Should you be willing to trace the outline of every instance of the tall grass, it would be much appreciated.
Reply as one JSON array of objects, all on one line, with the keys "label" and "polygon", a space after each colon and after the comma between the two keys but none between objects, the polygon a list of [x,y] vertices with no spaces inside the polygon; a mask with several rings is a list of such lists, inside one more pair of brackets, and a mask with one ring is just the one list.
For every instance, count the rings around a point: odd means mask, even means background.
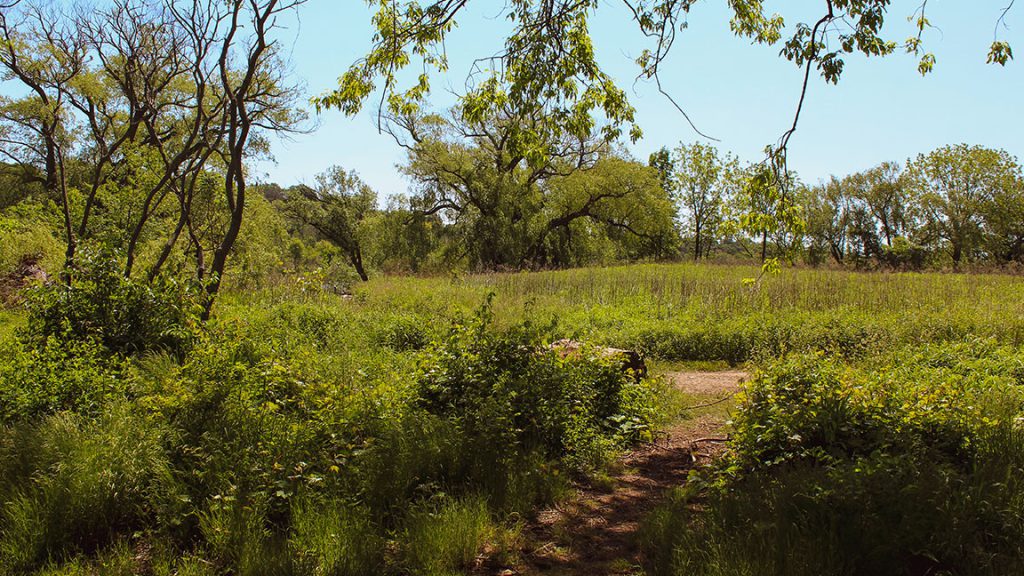
[{"label": "tall grass", "polygon": [[[855,273],[791,270],[744,285],[759,270],[738,266],[653,265],[571,271],[436,278],[379,278],[357,287],[351,299],[282,282],[258,291],[225,293],[213,324],[196,330],[188,349],[117,353],[88,338],[70,347],[55,334],[44,343],[19,340],[13,327],[26,323],[22,311],[0,312],[0,492],[0,573],[302,574],[451,573],[471,569],[481,552],[509,539],[506,520],[565,495],[568,477],[597,469],[617,447],[648,436],[664,410],[655,385],[623,380],[614,367],[592,360],[566,361],[546,352],[546,343],[564,337],[641,350],[651,358],[772,365],[777,357],[809,358],[806,370],[822,372],[824,366],[867,366],[893,349],[987,337],[994,348],[1024,343],[1024,284],[1017,277]],[[706,531],[693,531],[683,503],[655,521],[714,552],[725,573],[745,573],[738,545],[768,551],[782,538],[806,538],[798,532],[759,531],[740,542],[712,529],[716,516],[702,517]],[[907,390],[922,394],[943,376],[993,373],[1003,361],[942,347],[943,354],[905,363],[915,371],[903,375],[894,363],[873,365]],[[996,484],[1009,486],[1017,457],[978,436],[977,451],[989,450],[962,490],[975,503]],[[747,493],[785,512],[790,493],[769,482]],[[776,460],[780,444],[757,441],[743,449],[753,460]],[[1006,515],[994,512],[981,518],[958,512],[950,518],[1002,523],[1008,535],[1017,533]],[[669,572],[688,548],[676,539],[664,540]],[[802,425],[766,438],[810,437]],[[920,430],[957,431],[946,422],[925,421]],[[1000,378],[1020,384],[1024,378],[1002,368]],[[931,414],[955,414],[950,405],[938,405]],[[829,380],[819,391],[844,390]],[[832,534],[808,523],[808,534]],[[857,420],[851,429],[878,431]],[[805,415],[795,403],[784,412]]]}]

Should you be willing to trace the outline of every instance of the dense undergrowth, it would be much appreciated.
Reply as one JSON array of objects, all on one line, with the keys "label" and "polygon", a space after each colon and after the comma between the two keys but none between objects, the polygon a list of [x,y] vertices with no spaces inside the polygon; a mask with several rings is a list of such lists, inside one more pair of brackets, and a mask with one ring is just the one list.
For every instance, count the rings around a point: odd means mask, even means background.
[{"label": "dense undergrowth", "polygon": [[71,291],[50,286],[28,296],[26,311],[0,312],[0,504],[0,574],[440,574],[464,572],[483,559],[513,563],[523,517],[564,494],[571,478],[600,469],[621,446],[646,438],[666,415],[657,381],[636,382],[596,354],[560,357],[546,343],[563,337],[642,350],[650,359],[750,363],[763,369],[737,415],[731,457],[652,518],[644,535],[657,574],[841,574],[1012,573],[1020,568],[1024,490],[1019,484],[1024,448],[1018,423],[1024,335],[1024,286],[1016,277],[902,274],[880,275],[789,270],[747,286],[742,280],[757,271],[742,267],[652,266],[438,279],[380,278],[358,287],[350,298],[329,294],[303,276],[255,291],[224,294],[213,323],[197,324],[197,287],[169,284],[138,288],[94,255]]},{"label": "dense undergrowth", "polygon": [[644,534],[654,575],[816,574],[913,576],[931,574],[998,575],[1024,572],[1024,356],[1017,347],[1003,347],[991,340],[971,340],[962,343],[931,345],[851,362],[815,354],[793,354],[770,364],[749,386],[734,420],[734,437],[727,457],[700,475],[651,518]]},{"label": "dense undergrowth", "polygon": [[[31,296],[26,324],[5,341],[0,363],[0,503],[0,573],[315,574],[444,574],[472,566],[486,549],[494,559],[513,549],[521,517],[564,491],[570,478],[597,469],[621,446],[648,436],[658,417],[656,385],[622,372],[616,360],[587,352],[564,357],[550,348],[551,325],[527,320],[497,328],[489,304],[428,323],[405,310],[355,316],[338,303],[291,302],[269,307],[238,307],[207,327],[192,322],[189,290],[141,291],[98,260],[83,272],[73,288],[46,287]],[[78,306],[80,302],[106,302],[110,305]],[[121,335],[145,336],[139,342]]]}]

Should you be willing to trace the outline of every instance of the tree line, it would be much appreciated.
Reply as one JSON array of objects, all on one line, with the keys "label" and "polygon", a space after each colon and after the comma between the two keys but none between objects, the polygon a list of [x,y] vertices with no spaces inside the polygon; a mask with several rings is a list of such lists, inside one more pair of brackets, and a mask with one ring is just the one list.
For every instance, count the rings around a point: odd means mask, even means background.
[{"label": "tree line", "polygon": [[810,263],[858,267],[922,268],[928,266],[957,268],[972,262],[999,266],[1024,262],[1024,174],[1017,159],[1005,151],[963,144],[944,146],[901,162],[886,162],[858,173],[832,177],[816,184],[803,183],[797,174],[790,174],[785,183],[766,188],[757,184],[758,165],[744,167],[730,154],[721,154],[712,146],[699,143],[653,153],[649,160],[680,207],[682,234],[694,260],[726,253],[760,258],[777,257]]}]

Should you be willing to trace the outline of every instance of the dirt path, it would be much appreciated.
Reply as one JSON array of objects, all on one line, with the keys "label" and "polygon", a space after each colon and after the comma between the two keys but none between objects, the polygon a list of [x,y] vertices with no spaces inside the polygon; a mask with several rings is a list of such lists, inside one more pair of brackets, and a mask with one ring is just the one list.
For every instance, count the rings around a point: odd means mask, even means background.
[{"label": "dirt path", "polygon": [[[630,575],[642,573],[642,560],[636,536],[642,521],[670,489],[684,483],[691,469],[711,458],[722,449],[722,444],[711,439],[724,438],[722,418],[706,415],[682,421],[671,427],[654,443],[642,446],[624,456],[621,462],[621,470],[608,485],[583,487],[577,496],[555,508],[541,512],[526,532],[525,567],[501,572],[504,576],[521,575],[579,576]],[[682,372],[666,374],[675,387],[693,396],[698,403],[712,401],[734,394],[748,375],[742,372]]]}]

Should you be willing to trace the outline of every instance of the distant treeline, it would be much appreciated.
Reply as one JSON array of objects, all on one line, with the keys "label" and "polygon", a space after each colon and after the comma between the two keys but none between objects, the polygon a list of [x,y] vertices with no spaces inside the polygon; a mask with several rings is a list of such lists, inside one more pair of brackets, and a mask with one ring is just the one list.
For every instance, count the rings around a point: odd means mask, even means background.
[{"label": "distant treeline", "polygon": [[680,205],[682,233],[693,257],[698,259],[727,252],[761,258],[774,256],[815,265],[917,269],[927,267],[958,268],[967,263],[997,266],[1024,262],[1024,175],[1016,158],[1004,151],[962,144],[945,146],[902,163],[886,162],[857,174],[831,177],[828,181],[809,186],[792,173],[782,189],[768,190],[752,185],[750,168],[742,169],[734,156],[720,156],[714,148],[698,144],[652,154],[650,163],[661,171],[664,182]]},{"label": "distant treeline", "polygon": [[[606,146],[575,153],[593,155],[562,171],[547,165],[542,173],[523,165],[498,170],[500,153],[475,140],[439,140],[426,147],[422,135],[403,168],[414,185],[409,194],[383,199],[355,173],[336,166],[315,177],[310,185],[255,185],[232,258],[233,283],[250,286],[276,274],[317,272],[339,286],[380,273],[408,273],[555,268],[622,262],[691,259],[761,260],[769,257],[815,265],[902,269],[972,265],[999,266],[1024,262],[1024,181],[1018,162],[1006,152],[962,145],[944,147],[901,164],[888,162],[863,172],[807,186],[794,175],[784,186],[767,186],[757,178],[757,166],[741,167],[737,159],[700,144],[659,151],[646,165]],[[8,164],[0,167],[2,266],[6,273],[26,258],[42,260],[52,272],[60,269],[65,248],[61,233],[59,203],[49,195],[31,166]],[[120,187],[117,194],[101,196],[94,209],[93,242],[122,254],[131,241],[127,224],[144,198]],[[176,205],[154,210],[140,239],[136,258],[148,266],[163,256],[179,274],[192,269],[195,243],[182,244],[172,258],[161,250],[179,215]],[[224,229],[226,219],[217,193],[220,175],[210,172],[198,180],[209,182],[209,192],[195,195],[190,218],[196,231]],[[87,185],[91,167],[85,158],[71,158],[66,169],[72,199]]]}]

